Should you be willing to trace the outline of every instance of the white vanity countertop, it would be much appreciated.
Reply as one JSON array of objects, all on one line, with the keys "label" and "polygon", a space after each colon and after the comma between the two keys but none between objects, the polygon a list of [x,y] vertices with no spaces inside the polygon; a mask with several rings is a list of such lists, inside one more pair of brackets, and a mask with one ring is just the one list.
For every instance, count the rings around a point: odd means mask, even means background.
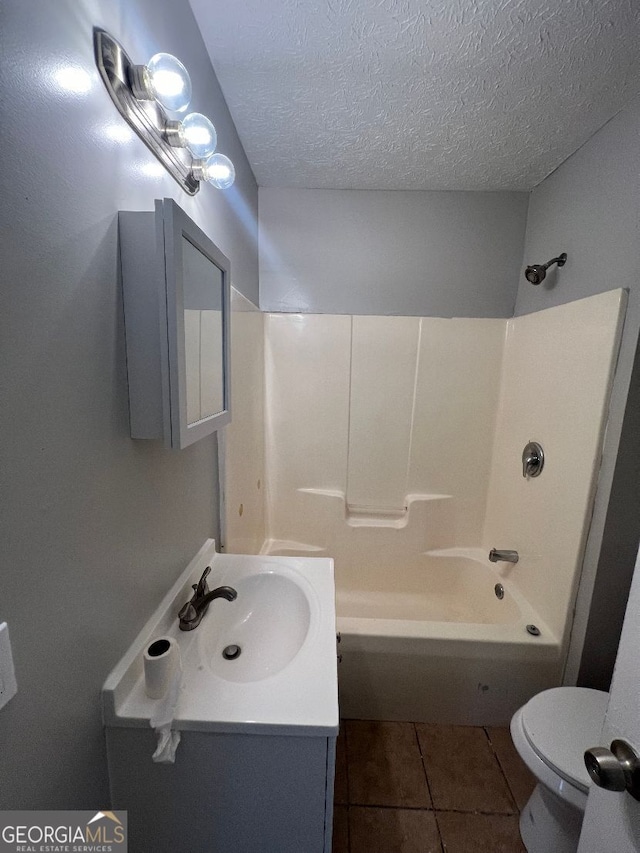
[{"label": "white vanity countertop", "polygon": [[[176,708],[173,729],[180,730],[321,736],[337,736],[339,721],[337,679],[335,592],[332,560],[327,558],[248,556],[215,553],[214,541],[209,539],[187,567],[104,684],[102,692],[103,716],[105,726],[128,727],[147,727],[157,703],[146,695],[144,686],[143,653],[149,643],[160,636],[174,637],[180,647],[183,672],[182,687]],[[224,585],[239,589],[236,601],[214,600],[197,628],[183,633],[178,626],[178,611],[192,596],[192,587],[210,565],[209,589]],[[236,642],[244,649],[237,661],[225,661],[221,654],[222,646]]]}]

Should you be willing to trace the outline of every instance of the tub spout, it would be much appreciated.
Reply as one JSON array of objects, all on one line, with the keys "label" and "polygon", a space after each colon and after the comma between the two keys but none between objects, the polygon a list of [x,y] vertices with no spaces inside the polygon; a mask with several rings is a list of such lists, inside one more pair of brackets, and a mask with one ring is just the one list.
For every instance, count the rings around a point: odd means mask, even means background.
[{"label": "tub spout", "polygon": [[489,555],[489,559],[491,562],[506,561],[514,564],[518,562],[519,558],[518,552],[513,550],[505,550],[491,549]]}]

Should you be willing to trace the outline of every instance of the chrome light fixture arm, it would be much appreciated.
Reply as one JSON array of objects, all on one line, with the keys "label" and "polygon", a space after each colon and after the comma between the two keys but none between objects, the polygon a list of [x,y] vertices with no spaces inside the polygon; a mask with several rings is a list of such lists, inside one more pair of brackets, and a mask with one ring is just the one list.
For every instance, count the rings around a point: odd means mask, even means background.
[{"label": "chrome light fixture arm", "polygon": [[163,108],[143,91],[140,77],[143,66],[134,64],[121,45],[104,30],[96,28],[94,32],[94,44],[96,63],[103,81],[115,105],[122,116],[172,176],[188,194],[195,195],[200,187],[200,182],[193,172],[191,158],[184,148],[176,147],[175,128],[177,123],[169,120]]}]

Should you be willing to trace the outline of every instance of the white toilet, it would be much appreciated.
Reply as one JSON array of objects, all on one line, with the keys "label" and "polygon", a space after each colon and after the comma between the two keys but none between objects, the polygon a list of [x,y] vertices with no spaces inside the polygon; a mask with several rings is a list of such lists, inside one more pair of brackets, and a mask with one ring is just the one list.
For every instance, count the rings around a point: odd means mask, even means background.
[{"label": "white toilet", "polygon": [[585,688],[559,687],[538,694],[516,712],[511,721],[511,734],[514,745],[525,763],[539,782],[521,814],[520,823],[521,836],[528,853],[576,853],[585,809],[590,781],[583,759],[584,750],[599,744],[609,693]]}]

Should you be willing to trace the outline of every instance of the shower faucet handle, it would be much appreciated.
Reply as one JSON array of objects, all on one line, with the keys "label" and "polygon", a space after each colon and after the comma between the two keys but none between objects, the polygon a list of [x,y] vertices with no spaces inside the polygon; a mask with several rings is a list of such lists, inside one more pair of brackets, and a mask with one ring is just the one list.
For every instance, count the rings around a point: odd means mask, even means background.
[{"label": "shower faucet handle", "polygon": [[539,476],[544,466],[544,452],[542,447],[538,442],[530,441],[525,447],[522,454],[522,463],[523,467],[522,474],[524,478],[535,477]]}]

